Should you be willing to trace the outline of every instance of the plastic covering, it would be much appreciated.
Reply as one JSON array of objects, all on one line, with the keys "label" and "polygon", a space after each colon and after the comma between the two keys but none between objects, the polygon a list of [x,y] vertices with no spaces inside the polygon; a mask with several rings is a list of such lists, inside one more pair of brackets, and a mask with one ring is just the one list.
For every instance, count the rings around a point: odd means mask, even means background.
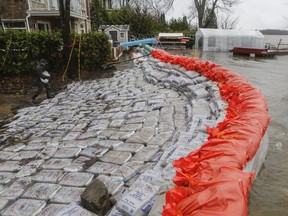
[{"label": "plastic covering", "polygon": [[[259,90],[250,85],[243,77],[238,74],[213,63],[200,61],[196,58],[170,55],[166,52],[162,50],[152,50],[152,56],[159,59],[163,62],[180,65],[188,70],[195,71],[212,80],[217,82],[221,93],[222,99],[228,102],[226,118],[214,128],[206,128],[209,135],[208,141],[204,143],[200,149],[189,153],[187,156],[174,161],[173,165],[176,169],[176,175],[173,180],[176,186],[166,193],[166,204],[163,209],[162,215],[167,216],[204,216],[217,215],[226,216],[237,215],[242,216],[247,215],[247,207],[248,193],[251,187],[252,181],[255,176],[255,172],[245,172],[248,170],[255,171],[253,160],[260,145],[262,138],[266,132],[270,119],[268,112],[266,101]],[[251,165],[247,167],[248,161]],[[245,171],[242,170],[246,167]]]},{"label": "plastic covering", "polygon": [[215,29],[200,29],[196,32],[195,39],[195,47],[204,51],[227,51],[235,47],[250,48],[259,48],[264,49],[264,35],[260,31],[256,30],[255,31],[251,30],[235,30]]},{"label": "plastic covering", "polygon": [[121,43],[121,46],[126,47],[132,46],[136,46],[144,44],[156,44],[159,42],[156,39],[152,38],[148,38],[146,39],[133,41],[125,42]]}]

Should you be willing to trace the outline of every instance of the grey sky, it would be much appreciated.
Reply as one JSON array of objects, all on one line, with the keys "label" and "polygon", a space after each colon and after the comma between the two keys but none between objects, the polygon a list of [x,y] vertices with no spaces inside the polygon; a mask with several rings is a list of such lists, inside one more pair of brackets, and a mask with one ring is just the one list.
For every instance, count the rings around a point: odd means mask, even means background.
[{"label": "grey sky", "polygon": [[[288,0],[242,0],[243,3],[234,8],[235,14],[238,14],[239,18],[236,28],[241,29],[288,29]],[[174,9],[168,13],[167,18],[171,18],[172,17],[176,18],[180,17],[184,14],[188,14],[188,2],[193,0],[175,0]],[[285,17],[287,18],[285,23]],[[182,3],[185,2],[185,4]]]}]

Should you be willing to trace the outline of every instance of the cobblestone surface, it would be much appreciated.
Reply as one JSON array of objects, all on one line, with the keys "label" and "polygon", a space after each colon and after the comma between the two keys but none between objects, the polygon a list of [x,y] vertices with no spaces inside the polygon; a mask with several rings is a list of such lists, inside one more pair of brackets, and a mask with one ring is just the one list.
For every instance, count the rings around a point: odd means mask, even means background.
[{"label": "cobblestone surface", "polygon": [[[1,215],[59,215],[74,211],[76,215],[93,215],[80,207],[80,195],[88,184],[97,177],[106,185],[111,196],[118,201],[109,215],[116,215],[120,212],[130,215],[146,215],[150,210],[150,215],[160,215],[163,203],[163,193],[171,187],[175,171],[171,164],[173,160],[177,159],[200,147],[207,139],[206,126],[213,127],[225,117],[225,105],[221,99],[217,85],[196,73],[192,71],[186,71],[182,68],[151,59],[132,69],[116,72],[112,78],[99,80],[73,83],[52,99],[46,100],[36,107],[30,107],[19,110],[13,121],[4,127],[1,138],[2,144],[0,148],[0,205]],[[18,141],[12,145],[7,141],[12,138]]]}]

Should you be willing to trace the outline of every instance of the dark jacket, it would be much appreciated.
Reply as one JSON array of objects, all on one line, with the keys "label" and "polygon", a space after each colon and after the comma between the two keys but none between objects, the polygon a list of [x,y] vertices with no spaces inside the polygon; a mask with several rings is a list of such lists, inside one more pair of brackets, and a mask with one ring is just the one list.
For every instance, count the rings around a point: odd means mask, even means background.
[{"label": "dark jacket", "polygon": [[43,73],[46,69],[46,65],[44,65],[40,63],[36,66],[35,70],[36,74],[35,84],[38,85],[46,85],[42,82],[41,82],[40,78],[44,79],[48,79],[50,77],[45,76]]}]

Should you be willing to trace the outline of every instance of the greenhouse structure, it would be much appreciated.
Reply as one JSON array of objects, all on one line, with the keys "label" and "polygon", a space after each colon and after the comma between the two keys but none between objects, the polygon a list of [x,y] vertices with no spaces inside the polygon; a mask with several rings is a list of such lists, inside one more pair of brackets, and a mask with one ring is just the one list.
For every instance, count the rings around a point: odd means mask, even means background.
[{"label": "greenhouse structure", "polygon": [[196,32],[195,39],[195,48],[205,51],[228,51],[234,47],[249,48],[255,48],[260,49],[264,48],[264,35],[260,31],[256,30],[237,30],[215,29],[205,29],[201,28]]}]

